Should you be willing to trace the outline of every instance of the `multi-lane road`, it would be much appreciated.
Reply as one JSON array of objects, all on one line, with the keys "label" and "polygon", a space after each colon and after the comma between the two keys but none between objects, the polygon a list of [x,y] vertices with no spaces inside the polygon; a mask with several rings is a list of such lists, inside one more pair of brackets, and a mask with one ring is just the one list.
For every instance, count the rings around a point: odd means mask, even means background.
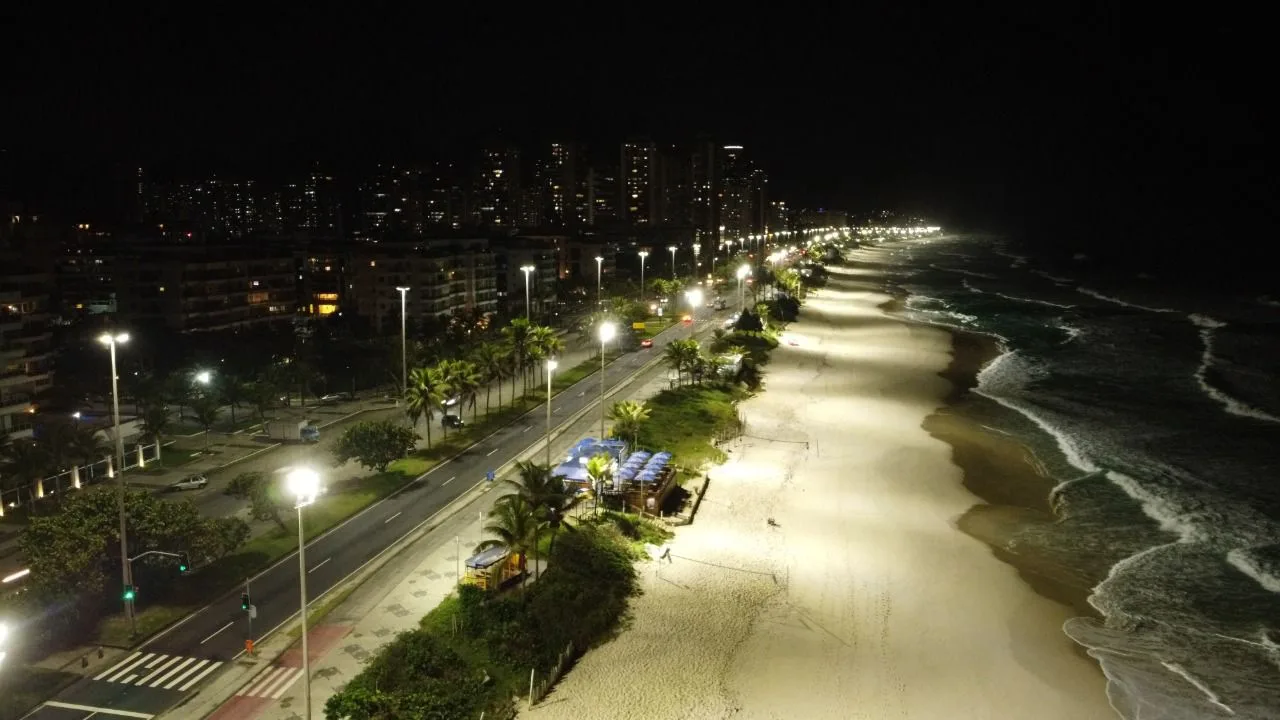
[{"label": "multi-lane road", "polygon": [[[210,680],[240,655],[250,634],[247,614],[241,607],[241,589],[237,588],[146,643],[95,675],[82,679],[28,715],[27,720],[80,720],[92,716],[98,718],[124,717],[145,719],[161,713]],[[394,496],[377,503],[307,545],[307,587],[313,602],[484,479],[487,472],[501,467],[541,441],[545,428],[545,408],[537,408],[476,444],[458,456],[419,477]],[[295,616],[299,605],[299,569],[296,551],[250,580],[250,598],[257,611],[251,635],[257,643]],[[678,324],[654,338],[653,347],[628,354],[606,367],[605,386],[610,389],[629,382],[643,366],[661,355],[666,344],[719,327],[719,314],[699,309],[697,322],[690,326]],[[600,399],[600,377],[593,374],[553,398],[553,424],[557,426]],[[312,465],[323,467],[328,458],[315,456]]]}]

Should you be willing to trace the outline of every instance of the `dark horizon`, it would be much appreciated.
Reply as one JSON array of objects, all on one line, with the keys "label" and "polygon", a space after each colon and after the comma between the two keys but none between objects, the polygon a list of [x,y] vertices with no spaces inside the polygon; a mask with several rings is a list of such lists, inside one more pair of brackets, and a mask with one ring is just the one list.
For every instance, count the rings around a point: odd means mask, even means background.
[{"label": "dark horizon", "polygon": [[[13,154],[36,160],[9,180],[23,194],[91,207],[94,185],[119,168],[141,164],[160,173],[275,174],[319,160],[345,172],[380,160],[408,164],[442,153],[465,157],[496,137],[523,147],[565,138],[605,152],[633,135],[671,143],[708,133],[719,142],[739,142],[770,175],[772,195],[799,207],[835,207],[858,212],[886,206],[935,218],[945,224],[1039,237],[1046,245],[1146,248],[1192,247],[1200,237],[1262,229],[1275,219],[1257,79],[1263,65],[1257,33],[1227,19],[1128,18],[1114,11],[1075,8],[1051,17],[1037,12],[926,14],[909,8],[859,15],[830,11],[733,18],[687,11],[658,18],[614,18],[591,24],[579,17],[446,13],[429,25],[412,19],[351,17],[319,11],[247,25],[156,14],[140,20],[108,16],[82,31],[27,21],[11,49],[24,72],[13,95],[12,130],[0,135]],[[65,53],[92,61],[65,64]]]}]

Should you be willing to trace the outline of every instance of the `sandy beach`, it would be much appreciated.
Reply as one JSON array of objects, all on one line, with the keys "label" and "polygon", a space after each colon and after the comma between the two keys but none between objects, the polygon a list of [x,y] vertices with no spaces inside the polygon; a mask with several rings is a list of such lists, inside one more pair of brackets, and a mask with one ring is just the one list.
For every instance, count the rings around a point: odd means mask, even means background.
[{"label": "sandy beach", "polygon": [[[891,301],[874,262],[833,269],[830,286],[811,296],[799,322],[794,324],[766,370],[767,391],[743,404],[747,434],[731,446],[729,463],[711,471],[712,482],[694,524],[677,532],[668,562],[641,565],[643,595],[633,602],[634,618],[616,639],[587,653],[542,704],[521,716],[543,719],[632,718],[1111,718],[1103,675],[1060,630],[1074,614],[1071,593],[1038,592],[979,539],[986,534],[999,544],[1000,513],[1046,518],[1041,487],[1022,488],[1037,476],[1016,444],[985,439],[944,410],[984,358],[982,343],[955,342],[944,330],[906,324],[881,309]],[[1013,506],[985,512],[976,491]]]}]

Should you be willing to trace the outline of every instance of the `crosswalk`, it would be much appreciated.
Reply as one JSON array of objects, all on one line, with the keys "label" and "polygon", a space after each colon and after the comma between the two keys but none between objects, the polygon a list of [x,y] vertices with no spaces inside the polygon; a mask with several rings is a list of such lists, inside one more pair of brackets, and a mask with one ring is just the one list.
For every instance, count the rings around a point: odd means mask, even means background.
[{"label": "crosswalk", "polygon": [[186,691],[222,665],[223,661],[218,661],[158,653],[144,653],[139,650],[114,666],[94,677],[94,680],[168,690]]},{"label": "crosswalk", "polygon": [[302,668],[275,666],[262,673],[236,694],[242,696],[278,699],[300,678],[303,672]]}]

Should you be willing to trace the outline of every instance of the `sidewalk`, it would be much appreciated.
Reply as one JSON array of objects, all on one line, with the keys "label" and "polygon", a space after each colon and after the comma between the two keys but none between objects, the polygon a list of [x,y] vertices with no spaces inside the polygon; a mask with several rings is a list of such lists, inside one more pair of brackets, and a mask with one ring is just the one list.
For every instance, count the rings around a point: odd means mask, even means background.
[{"label": "sidewalk", "polygon": [[[482,538],[482,516],[503,493],[500,485],[488,486],[439,525],[397,552],[394,558],[364,580],[308,633],[313,718],[322,716],[324,703],[362,670],[365,662],[399,633],[417,627],[421,618],[455,590],[461,564]],[[204,702],[199,697],[166,713],[162,718],[209,718],[213,720],[295,720],[303,713],[301,652],[290,639],[288,649],[272,662],[254,662],[254,674],[229,672],[201,692]],[[667,374],[643,371],[638,379],[611,394],[606,401],[643,400],[668,387]],[[553,453],[563,455],[582,437],[599,435],[599,415],[594,409],[585,413],[552,442]],[[717,324],[713,322],[697,330],[704,338]],[[526,456],[540,458],[544,450],[535,446]],[[270,650],[264,648],[259,657],[268,658]],[[334,597],[340,597],[344,591],[337,588]],[[660,355],[655,357],[657,367],[661,365]]]}]

